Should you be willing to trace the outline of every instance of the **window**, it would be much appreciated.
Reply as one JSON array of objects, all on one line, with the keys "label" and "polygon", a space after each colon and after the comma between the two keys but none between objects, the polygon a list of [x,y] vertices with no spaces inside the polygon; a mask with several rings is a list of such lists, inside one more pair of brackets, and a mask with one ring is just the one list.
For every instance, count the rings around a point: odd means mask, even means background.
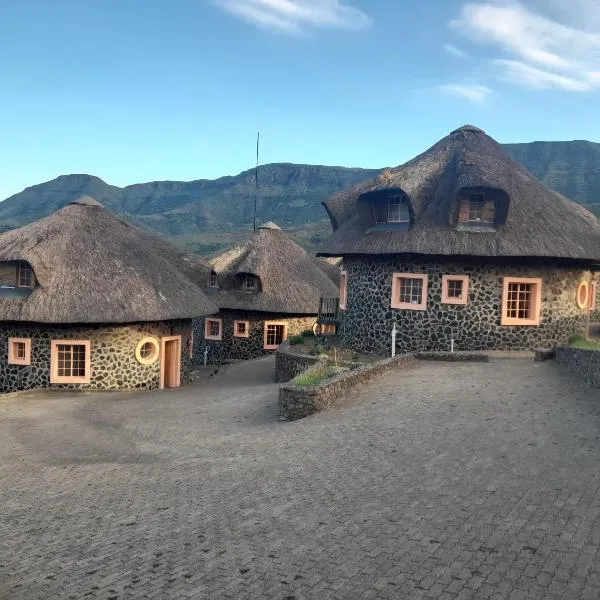
[{"label": "window", "polygon": [[541,292],[542,280],[539,278],[510,278],[506,277],[504,280],[501,325],[539,325],[541,308]]},{"label": "window", "polygon": [[222,340],[222,319],[216,318],[207,318],[205,321],[205,339],[210,340],[215,340],[219,341]]},{"label": "window", "polygon": [[347,304],[347,271],[342,271],[340,275],[340,291],[339,308],[342,310],[346,310]]},{"label": "window", "polygon": [[243,289],[248,290],[252,290],[256,289],[256,277],[252,275],[244,275],[243,279],[242,284]]},{"label": "window", "polygon": [[17,276],[17,287],[24,288],[34,288],[34,276],[33,271],[31,267],[28,263],[23,261],[19,261],[18,265]]},{"label": "window", "polygon": [[376,202],[372,205],[376,223],[410,223],[410,217],[408,201],[406,196],[402,194],[396,194],[389,197],[386,201],[380,202]]},{"label": "window", "polygon": [[208,287],[211,288],[218,288],[219,286],[218,279],[217,275],[215,271],[212,271],[209,276]]},{"label": "window", "polygon": [[577,304],[580,309],[584,309],[587,307],[589,294],[589,287],[587,281],[582,281],[579,285],[577,291]]},{"label": "window", "polygon": [[149,365],[154,363],[158,360],[159,354],[159,344],[158,340],[152,337],[145,337],[137,345],[135,353],[136,358],[139,363],[145,365]]},{"label": "window", "polygon": [[442,303],[447,304],[466,304],[468,300],[468,295],[469,277],[465,275],[442,275]]},{"label": "window", "polygon": [[264,349],[271,350],[277,349],[280,344],[287,339],[287,324],[284,322],[270,322],[266,321],[264,325]]},{"label": "window", "polygon": [[31,339],[27,338],[8,338],[8,364],[25,365],[29,365],[31,362]]},{"label": "window", "polygon": [[51,343],[51,370],[50,383],[90,383],[91,365],[90,357],[91,347],[91,342],[79,340],[53,340]]},{"label": "window", "polygon": [[234,320],[234,337],[239,337],[248,338],[250,329],[250,322],[242,320]]},{"label": "window", "polygon": [[408,222],[410,220],[407,201],[405,197],[400,195],[390,196],[388,203],[388,213],[387,222]]},{"label": "window", "polygon": [[495,224],[496,212],[496,208],[495,201],[491,198],[486,197],[485,193],[472,193],[465,197],[461,200],[459,210],[459,223],[470,225],[490,227]]},{"label": "window", "polygon": [[428,279],[426,274],[400,273],[402,274],[394,274],[392,280],[392,291],[391,308],[414,310],[426,310],[427,298]]},{"label": "window", "polygon": [[472,194],[469,198],[468,213],[467,222],[481,222],[484,216],[485,196],[482,194]]}]

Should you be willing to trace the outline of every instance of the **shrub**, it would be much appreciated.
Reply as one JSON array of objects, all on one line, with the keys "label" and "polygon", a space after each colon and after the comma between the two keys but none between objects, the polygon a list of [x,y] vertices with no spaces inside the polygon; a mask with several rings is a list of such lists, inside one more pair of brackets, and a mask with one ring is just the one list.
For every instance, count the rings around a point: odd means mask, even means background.
[{"label": "shrub", "polygon": [[304,337],[314,337],[314,333],[312,329],[305,329],[307,330],[303,330],[301,334]]},{"label": "shrub", "polygon": [[301,344],[305,341],[302,335],[297,335],[289,338],[289,340],[288,340],[290,345],[296,345]]},{"label": "shrub", "polygon": [[314,356],[326,353],[326,349],[324,345],[321,343],[317,341],[315,341],[312,346],[309,352],[310,355],[314,355]]},{"label": "shrub", "polygon": [[304,387],[309,387],[317,385],[339,374],[348,370],[348,368],[341,367],[329,364],[327,361],[322,361],[305,370],[305,371],[295,377],[293,381],[297,386]]}]

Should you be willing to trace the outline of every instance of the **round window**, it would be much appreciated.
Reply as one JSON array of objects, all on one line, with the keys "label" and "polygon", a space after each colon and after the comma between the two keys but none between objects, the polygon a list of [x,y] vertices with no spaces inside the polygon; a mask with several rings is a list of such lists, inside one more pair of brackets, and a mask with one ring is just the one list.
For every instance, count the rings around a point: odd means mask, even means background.
[{"label": "round window", "polygon": [[159,353],[159,342],[154,338],[148,337],[141,340],[137,345],[135,355],[139,363],[146,365],[153,364],[158,359]]},{"label": "round window", "polygon": [[577,304],[579,308],[584,309],[587,307],[588,299],[588,285],[587,281],[583,281],[578,285],[577,296]]}]

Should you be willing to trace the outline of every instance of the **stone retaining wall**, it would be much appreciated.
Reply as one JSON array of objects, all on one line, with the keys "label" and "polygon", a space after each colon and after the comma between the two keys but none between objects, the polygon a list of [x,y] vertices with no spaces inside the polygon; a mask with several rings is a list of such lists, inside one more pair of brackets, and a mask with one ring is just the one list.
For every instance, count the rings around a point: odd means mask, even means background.
[{"label": "stone retaining wall", "polygon": [[309,367],[321,360],[318,356],[312,356],[294,352],[288,341],[280,345],[276,353],[274,381],[280,383],[289,381],[305,370]]},{"label": "stone retaining wall", "polygon": [[585,381],[589,384],[595,387],[600,387],[600,351],[581,348],[567,347],[557,347],[555,353],[555,359],[557,363],[561,365],[571,374]]},{"label": "stone retaining wall", "polygon": [[296,420],[325,409],[334,405],[339,398],[349,389],[380,374],[408,364],[414,360],[414,356],[410,353],[392,358],[385,359],[373,364],[365,365],[338,375],[316,386],[310,387],[301,387],[294,384],[293,380],[280,386],[279,395],[279,409],[282,416],[289,420]]}]

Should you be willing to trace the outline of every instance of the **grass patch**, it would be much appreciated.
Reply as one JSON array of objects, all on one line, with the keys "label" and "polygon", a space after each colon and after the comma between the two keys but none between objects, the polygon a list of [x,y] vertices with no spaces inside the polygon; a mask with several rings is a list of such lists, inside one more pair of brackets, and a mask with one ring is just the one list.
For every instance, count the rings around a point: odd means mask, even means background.
[{"label": "grass patch", "polygon": [[595,350],[600,350],[600,340],[587,340],[581,336],[575,336],[569,340],[570,346],[574,347]]},{"label": "grass patch", "polygon": [[301,387],[311,387],[319,384],[346,370],[345,368],[329,364],[325,361],[322,361],[310,367],[302,373],[296,376],[292,382]]}]

